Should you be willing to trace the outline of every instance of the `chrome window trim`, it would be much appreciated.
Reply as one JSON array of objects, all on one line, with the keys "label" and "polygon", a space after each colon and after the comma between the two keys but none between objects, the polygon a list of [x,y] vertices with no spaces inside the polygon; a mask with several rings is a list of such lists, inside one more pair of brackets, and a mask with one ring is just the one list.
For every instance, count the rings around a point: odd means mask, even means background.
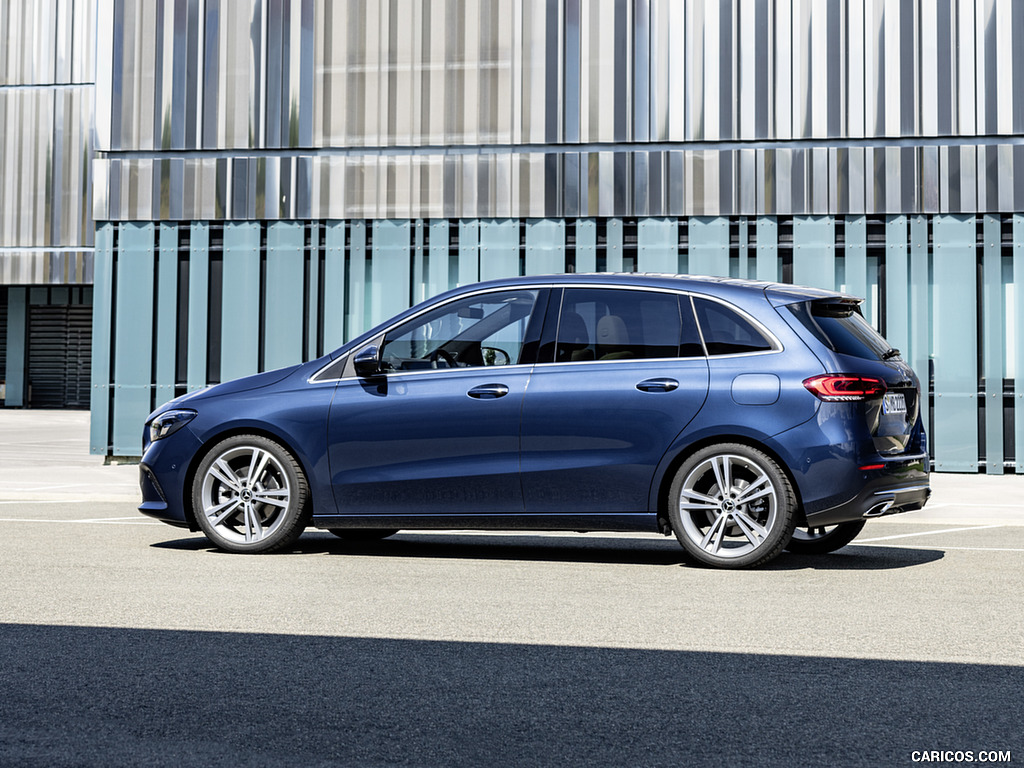
[{"label": "chrome window trim", "polygon": [[[505,371],[517,369],[533,369],[536,364],[517,364],[506,366],[475,366],[451,368],[424,369],[405,371],[388,372],[385,377],[390,380],[425,374],[436,375],[436,374],[465,373],[481,371],[494,371],[498,370]],[[337,382],[357,380],[359,377],[352,375],[336,380],[331,380]]]},{"label": "chrome window trim", "polygon": [[[454,302],[486,294],[511,291],[577,288],[588,289],[596,288],[666,293],[692,298],[697,297],[716,302],[735,312],[748,321],[772,344],[772,349],[724,355],[710,355],[707,350],[702,329],[691,300],[691,308],[705,354],[703,358],[695,357],[640,358],[621,360],[550,362],[504,366],[479,366],[474,368],[509,370],[515,368],[560,365],[574,365],[592,363],[632,363],[652,361],[706,360],[750,357],[781,353],[785,348],[775,335],[760,321],[741,308],[722,299],[685,288],[669,288],[661,286],[626,285],[604,282],[557,281],[519,284],[512,286],[497,286],[455,296],[440,304],[429,304],[421,310],[388,327],[382,332],[365,343],[364,347],[382,339],[395,328],[426,313]],[[353,375],[327,379],[319,379],[320,374],[338,362],[340,358],[334,358],[307,379],[307,384],[334,383],[357,378]],[[412,374],[439,373],[451,370],[473,370],[470,368],[454,369],[425,369],[414,371],[387,373],[388,378],[408,376]],[[349,356],[358,350],[351,350]]]}]

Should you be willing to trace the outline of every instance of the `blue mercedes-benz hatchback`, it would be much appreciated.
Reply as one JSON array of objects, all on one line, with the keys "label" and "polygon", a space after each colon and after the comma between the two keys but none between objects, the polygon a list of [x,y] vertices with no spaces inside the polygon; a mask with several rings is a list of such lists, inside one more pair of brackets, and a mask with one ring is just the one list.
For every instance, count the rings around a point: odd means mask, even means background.
[{"label": "blue mercedes-benz hatchback", "polygon": [[501,279],[455,289],[408,310],[321,359],[220,384],[173,400],[150,415],[144,433],[141,512],[171,524],[201,531],[219,548],[234,552],[270,552],[291,546],[309,524],[344,537],[377,539],[404,529],[491,529],[658,532],[675,536],[693,562],[728,568],[763,564],[783,551],[818,554],[841,548],[855,537],[870,517],[922,508],[929,495],[929,467],[918,380],[904,360],[862,317],[856,297],[813,289],[741,280],[646,274],[574,275]]}]

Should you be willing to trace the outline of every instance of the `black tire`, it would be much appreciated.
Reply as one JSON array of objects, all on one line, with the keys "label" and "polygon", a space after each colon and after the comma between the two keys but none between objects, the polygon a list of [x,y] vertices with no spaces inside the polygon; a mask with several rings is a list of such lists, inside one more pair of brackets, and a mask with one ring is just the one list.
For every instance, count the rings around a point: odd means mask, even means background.
[{"label": "black tire", "polygon": [[370,542],[384,539],[398,533],[399,529],[367,529],[345,528],[339,528],[337,529],[328,529],[330,533],[344,540],[355,542]]},{"label": "black tire", "polygon": [[762,565],[779,555],[791,538],[795,526],[797,501],[791,483],[776,462],[764,452],[742,444],[726,443],[705,447],[686,459],[678,469],[670,489],[668,513],[673,531],[690,559],[701,564],[719,568],[740,568]]},{"label": "black tire", "polygon": [[866,522],[862,519],[829,526],[807,527],[797,527],[794,531],[792,538],[785,548],[791,553],[804,555],[825,554],[835,551],[849,544],[862,530]]},{"label": "black tire", "polygon": [[304,473],[295,458],[279,443],[259,435],[238,435],[219,442],[208,451],[198,466],[192,486],[192,502],[196,520],[208,539],[221,550],[239,553],[265,553],[285,549],[296,541],[310,521],[311,509],[309,487]]}]

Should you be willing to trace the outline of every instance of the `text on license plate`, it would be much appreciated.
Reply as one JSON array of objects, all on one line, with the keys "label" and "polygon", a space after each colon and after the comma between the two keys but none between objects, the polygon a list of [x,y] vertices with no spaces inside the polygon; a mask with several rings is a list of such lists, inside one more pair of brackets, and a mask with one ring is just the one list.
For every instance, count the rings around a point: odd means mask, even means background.
[{"label": "text on license plate", "polygon": [[907,410],[906,402],[904,394],[900,393],[888,393],[884,395],[882,409],[884,414],[905,414]]}]

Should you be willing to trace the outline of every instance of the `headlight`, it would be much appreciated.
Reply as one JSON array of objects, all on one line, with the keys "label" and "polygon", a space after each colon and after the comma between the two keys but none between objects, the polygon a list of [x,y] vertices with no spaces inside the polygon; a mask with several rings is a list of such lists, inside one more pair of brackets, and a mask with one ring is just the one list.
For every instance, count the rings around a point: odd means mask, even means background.
[{"label": "headlight", "polygon": [[197,413],[191,410],[170,410],[159,415],[150,422],[149,431],[150,441],[156,441],[172,434],[196,417]]}]

